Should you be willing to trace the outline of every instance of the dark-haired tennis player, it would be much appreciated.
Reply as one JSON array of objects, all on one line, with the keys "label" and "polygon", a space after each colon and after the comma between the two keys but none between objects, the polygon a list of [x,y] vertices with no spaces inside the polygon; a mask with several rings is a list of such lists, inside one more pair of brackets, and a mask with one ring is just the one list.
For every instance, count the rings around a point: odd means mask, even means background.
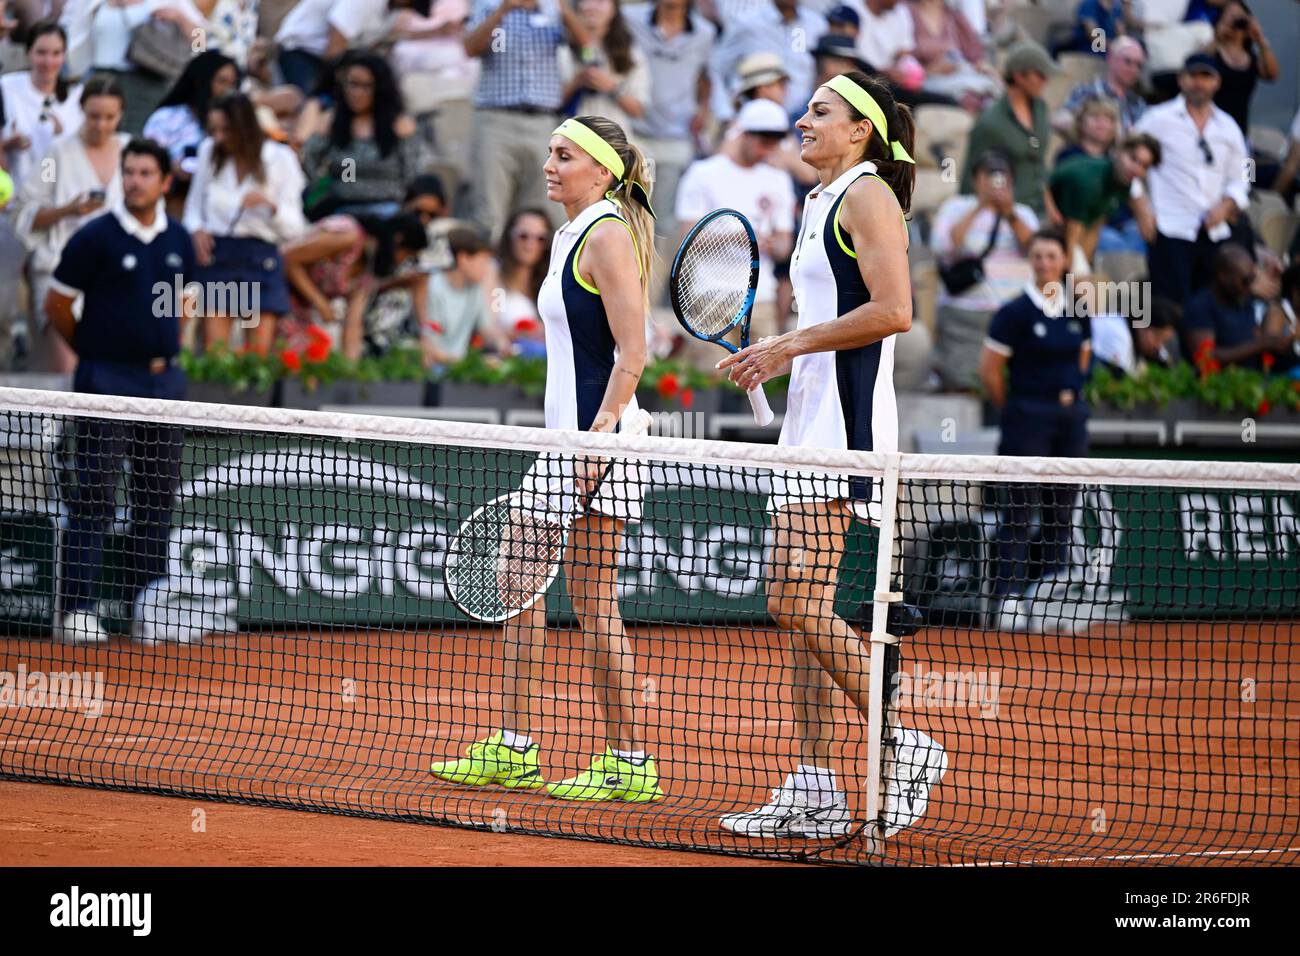
[{"label": "dark-haired tennis player", "polygon": [[[818,171],[820,183],[808,197],[790,272],[799,316],[796,330],[758,342],[720,362],[735,383],[746,389],[789,371],[792,377],[780,444],[888,452],[897,450],[897,416],[892,376],[894,336],[911,328],[911,298],[905,218],[914,182],[913,123],[909,109],[896,104],[887,87],[859,71],[835,76],[815,91],[797,127],[802,133],[801,157]],[[760,808],[723,817],[722,827],[745,836],[826,839],[848,834],[853,826],[846,795],[832,765],[834,691],[839,687],[865,717],[869,712],[869,650],[847,622],[834,612],[834,600],[845,535],[853,518],[879,521],[879,490],[871,479],[796,479],[775,480],[769,508],[774,514],[775,543],[768,585],[768,607],[780,627],[791,633],[801,762]],[[925,810],[929,790],[947,769],[944,749],[922,732],[893,727],[887,742],[895,749],[887,777],[884,810],[887,836],[917,820]]]},{"label": "dark-haired tennis player", "polygon": [[[646,358],[647,284],[653,257],[653,211],[650,205],[646,160],[617,124],[603,117],[569,118],[554,131],[544,169],[549,200],[562,203],[569,218],[554,237],[549,271],[537,299],[546,337],[547,369],[544,424],[549,428],[613,431],[639,412],[634,395]],[[546,615],[542,600],[506,624],[505,707],[498,732],[470,745],[464,758],[432,764],[432,774],[461,785],[541,789],[562,800],[646,802],[663,798],[654,759],[646,753],[634,720],[635,682],[633,664],[617,602],[616,575],[626,521],[640,519],[641,489],[636,467],[615,465],[583,514],[574,517],[565,558],[565,580],[593,664],[595,686],[607,725],[607,749],[574,777],[547,786],[539,769],[539,745],[531,736],[533,685],[541,665]],[[542,455],[526,477],[522,489],[548,502],[555,513],[571,515],[581,498],[595,488],[605,468],[598,462],[575,462],[572,456]]]}]

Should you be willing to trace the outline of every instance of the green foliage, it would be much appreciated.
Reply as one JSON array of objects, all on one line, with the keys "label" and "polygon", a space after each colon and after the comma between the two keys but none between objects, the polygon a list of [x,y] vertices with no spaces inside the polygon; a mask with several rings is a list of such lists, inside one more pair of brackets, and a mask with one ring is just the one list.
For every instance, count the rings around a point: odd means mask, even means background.
[{"label": "green foliage", "polygon": [[1137,376],[1116,375],[1102,367],[1096,367],[1084,390],[1088,401],[1095,407],[1107,406],[1127,412],[1141,406],[1154,405],[1163,409],[1172,400],[1189,400],[1215,412],[1261,415],[1276,409],[1300,410],[1300,382],[1283,376],[1273,376],[1240,366],[1228,366],[1212,371],[1204,368],[1201,372],[1188,363],[1181,363],[1171,368],[1149,365]]}]

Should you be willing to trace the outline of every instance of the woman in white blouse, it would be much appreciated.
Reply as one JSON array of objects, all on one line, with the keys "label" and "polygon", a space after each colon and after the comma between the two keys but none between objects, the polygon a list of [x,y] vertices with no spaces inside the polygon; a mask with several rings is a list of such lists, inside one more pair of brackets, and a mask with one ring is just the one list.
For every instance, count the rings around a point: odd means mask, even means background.
[{"label": "woman in white blouse", "polygon": [[26,249],[31,253],[30,276],[31,329],[34,369],[70,374],[77,360],[64,338],[47,325],[43,307],[54,269],[68,240],[86,221],[123,202],[120,168],[121,151],[129,137],[116,131],[125,107],[122,88],[112,77],[93,77],[83,86],[79,105],[84,117],[77,135],[61,137],[45,157],[54,176],[32,175],[26,179],[18,195],[15,228]]},{"label": "woman in white blouse", "polygon": [[193,235],[199,268],[194,277],[206,290],[237,289],[236,301],[206,293],[201,300],[205,348],[221,347],[229,342],[232,320],[239,317],[250,347],[265,354],[274,340],[276,319],[290,311],[289,293],[278,245],[297,238],[306,229],[301,200],[306,181],[294,150],[268,138],[259,124],[252,101],[244,94],[229,94],[212,103],[207,118],[209,137],[202,142],[185,206],[184,225]]},{"label": "woman in white blouse", "polygon": [[[67,48],[64,32],[54,21],[42,21],[33,25],[27,34],[26,46],[29,69],[0,76],[0,164],[8,170],[17,193],[28,178],[39,171],[39,164],[56,138],[76,130],[81,124],[80,86],[71,86],[61,76]],[[0,213],[0,368],[8,368],[13,342],[11,330],[18,317],[16,289],[24,272],[27,259],[15,229],[14,212]]]},{"label": "woman in white blouse", "polygon": [[68,68],[73,76],[82,76],[92,72],[111,72],[117,77],[127,98],[127,111],[122,122],[122,131],[138,136],[148,117],[167,90],[167,80],[136,67],[127,56],[133,32],[151,17],[176,24],[187,37],[206,35],[207,18],[190,0],[68,0],[59,19],[68,34]]},{"label": "woman in white blouse", "polygon": [[650,74],[647,62],[635,45],[617,0],[577,0],[575,11],[593,41],[586,50],[563,45],[559,51],[559,64],[564,87],[563,100],[568,115],[598,115],[612,120],[626,130],[643,115],[650,92]]}]

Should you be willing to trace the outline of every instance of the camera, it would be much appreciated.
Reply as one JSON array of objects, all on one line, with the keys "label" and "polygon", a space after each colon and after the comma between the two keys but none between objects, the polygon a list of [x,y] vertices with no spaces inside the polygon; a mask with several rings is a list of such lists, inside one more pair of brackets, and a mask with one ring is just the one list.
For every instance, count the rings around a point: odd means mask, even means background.
[{"label": "camera", "polygon": [[1239,16],[1232,21],[1231,25],[1233,29],[1241,31],[1248,30],[1250,25],[1250,19],[1245,16]]}]

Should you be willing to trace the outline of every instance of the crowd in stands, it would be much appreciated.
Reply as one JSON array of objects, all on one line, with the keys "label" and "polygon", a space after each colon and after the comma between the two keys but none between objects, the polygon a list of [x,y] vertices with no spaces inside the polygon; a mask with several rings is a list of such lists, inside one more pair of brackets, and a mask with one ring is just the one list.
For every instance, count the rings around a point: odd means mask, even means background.
[{"label": "crowd in stands", "polygon": [[[175,172],[165,208],[192,236],[199,281],[260,283],[260,317],[253,324],[209,308],[193,326],[191,347],[268,350],[321,341],[351,357],[418,341],[431,368],[460,360],[472,349],[537,356],[546,349],[535,302],[563,210],[546,200],[542,165],[551,132],[564,115],[601,115],[617,121],[652,161],[659,260],[647,324],[656,354],[691,353],[664,307],[667,266],[683,233],[711,208],[743,210],[759,232],[763,272],[754,317],[755,335],[779,334],[795,322],[787,268],[813,170],[801,161],[793,126],[818,82],[850,68],[878,73],[917,114],[920,180],[910,225],[914,274],[932,269],[938,288],[897,354],[899,387],[985,393],[986,348],[1007,359],[1009,339],[990,339],[990,328],[1024,330],[1004,313],[1035,286],[1031,250],[1041,229],[1054,227],[1072,279],[1149,279],[1155,298],[1143,323],[1121,315],[1128,335],[1107,335],[1093,322],[1092,358],[1124,372],[1194,354],[1284,374],[1300,369],[1296,243],[1256,221],[1259,208],[1287,217],[1300,174],[1300,113],[1281,153],[1265,154],[1250,116],[1255,89],[1278,78],[1278,59],[1250,6],[1240,0],[1190,0],[1177,23],[1152,24],[1137,0],[1042,1],[1062,13],[1053,29],[1036,37],[1021,23],[1025,0],[261,0],[0,0],[6,71],[0,78],[0,160],[15,190],[0,216],[0,368],[70,372],[76,357],[49,327],[43,304],[65,247],[77,230],[122,201],[121,154],[134,136],[165,147]],[[1172,65],[1162,33],[1190,38]]]}]

